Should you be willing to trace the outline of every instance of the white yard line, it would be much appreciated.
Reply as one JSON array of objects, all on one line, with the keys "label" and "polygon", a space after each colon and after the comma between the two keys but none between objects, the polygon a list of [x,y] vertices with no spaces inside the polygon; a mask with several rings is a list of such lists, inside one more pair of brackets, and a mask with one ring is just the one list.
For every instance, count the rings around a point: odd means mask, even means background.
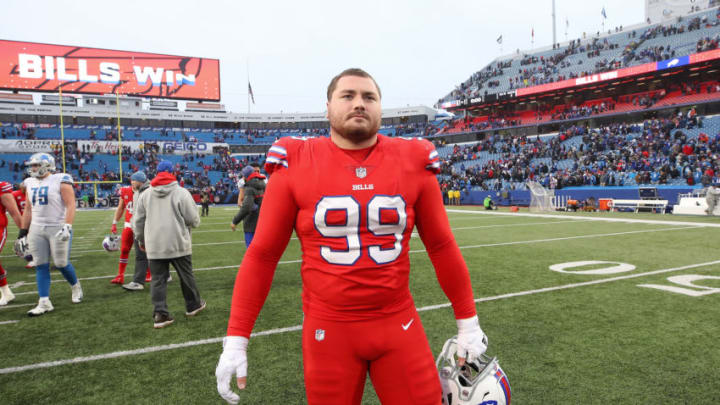
[{"label": "white yard line", "polygon": [[[519,241],[504,242],[485,244],[460,246],[459,249],[470,249],[486,247],[491,247],[524,244],[541,243],[568,240],[615,236],[644,233],[694,229],[699,229],[696,227],[679,227],[675,228],[665,228],[645,230],[632,231],[584,235],[564,237]],[[192,269],[194,271],[203,271],[232,268],[237,268],[240,264],[234,265],[212,267]],[[113,278],[115,274],[112,275],[98,276],[93,277],[79,278],[80,281]],[[302,263],[301,259],[281,261],[278,264]],[[409,253],[419,253],[426,252],[425,248],[417,250],[410,250]],[[65,278],[60,278],[50,281],[53,283],[66,282]],[[35,284],[35,282],[25,282],[24,285],[28,285]],[[34,275],[29,275],[29,277],[34,277]]]},{"label": "white yard line", "polygon": [[[498,224],[469,227],[461,227],[451,228],[451,230],[464,230],[503,227],[520,226],[527,226],[568,223],[577,223],[595,220],[586,217],[578,218],[572,218],[560,216],[552,217],[553,218],[565,219],[565,221],[539,222],[532,222],[517,224]],[[687,225],[691,228],[676,228],[681,229],[700,228],[709,224],[697,224],[686,222],[675,222],[657,221],[657,224],[664,225]],[[243,239],[234,241],[215,242],[201,243],[193,243],[193,247],[244,243]],[[73,249],[71,258],[78,258],[77,253],[88,253],[107,252],[103,249],[93,249],[87,250]],[[222,230],[218,231],[200,231],[192,233],[207,232],[233,232],[229,230]],[[5,255],[0,258],[17,257],[13,255]],[[412,233],[412,237],[417,237],[418,233]],[[297,237],[292,237],[291,240],[297,240]],[[650,232],[648,231],[632,231],[635,232]],[[616,235],[614,234],[606,234],[609,235]],[[600,236],[607,236],[605,235],[597,235]],[[544,241],[551,241],[549,240],[541,240]]]},{"label": "white yard line", "polygon": [[[223,337],[218,337],[181,343],[147,347],[133,350],[121,351],[90,356],[86,356],[48,362],[37,363],[0,369],[0,374],[11,374],[31,370],[41,369],[100,360],[110,359],[189,347],[208,344],[218,344],[222,342]],[[584,282],[568,284],[557,286],[479,298],[474,301],[478,302],[485,302],[555,291],[606,283],[622,280],[702,267],[720,264],[720,260],[652,271]],[[278,334],[298,331],[302,330],[302,324],[289,327],[279,328],[253,333],[252,337]],[[436,305],[426,306],[418,308],[418,312],[423,312],[450,307],[450,302]]]},{"label": "white yard line", "polygon": [[14,324],[19,322],[19,320],[10,320],[8,321],[1,321],[0,324],[1,325]]},{"label": "white yard line", "polygon": [[38,304],[34,303],[31,303],[27,304],[14,304],[10,305],[0,306],[0,310],[15,308],[32,306],[36,306]]},{"label": "white yard line", "polygon": [[682,225],[700,227],[716,227],[720,228],[720,223],[689,222],[689,221],[671,221],[640,219],[624,218],[615,218],[580,216],[558,215],[552,214],[518,213],[490,211],[492,212],[482,211],[451,209],[445,210],[450,213],[460,213],[484,215],[495,216],[512,216],[545,218],[564,219],[586,220],[589,221],[612,222],[637,223],[667,225]]}]

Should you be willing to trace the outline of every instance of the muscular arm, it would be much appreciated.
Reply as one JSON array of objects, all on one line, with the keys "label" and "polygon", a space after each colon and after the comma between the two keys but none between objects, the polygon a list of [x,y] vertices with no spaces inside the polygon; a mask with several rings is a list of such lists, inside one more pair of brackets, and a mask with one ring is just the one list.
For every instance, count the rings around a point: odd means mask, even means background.
[{"label": "muscular arm", "polygon": [[21,228],[21,217],[14,198],[12,194],[7,193],[0,196],[0,201],[4,207],[8,212],[19,229]]},{"label": "muscular arm", "polygon": [[[74,219],[76,208],[75,194],[73,190],[72,185],[66,183],[60,184],[60,191],[66,210],[65,219],[65,223],[72,225]],[[28,209],[25,210],[28,211]]]},{"label": "muscular arm", "polygon": [[29,197],[29,196],[26,191],[26,206],[21,219],[22,224],[21,225],[20,229],[28,229],[31,223],[32,217],[32,201]]},{"label": "muscular arm", "polygon": [[428,172],[427,176],[422,179],[422,190],[415,208],[417,229],[435,269],[440,286],[452,304],[456,319],[464,319],[476,315],[471,282],[467,266],[451,231],[443,203],[441,191],[435,177]]},{"label": "muscular arm", "polygon": [[298,209],[291,195],[290,181],[287,170],[279,170],[272,176],[265,194],[254,239],[244,257],[236,278],[233,294],[231,310],[227,334],[231,336],[240,336],[249,337],[258,315],[268,295],[277,264],[291,237]]},{"label": "muscular arm", "polygon": [[115,222],[119,221],[124,213],[125,209],[125,203],[124,199],[120,198],[118,206],[114,214],[114,222]]}]

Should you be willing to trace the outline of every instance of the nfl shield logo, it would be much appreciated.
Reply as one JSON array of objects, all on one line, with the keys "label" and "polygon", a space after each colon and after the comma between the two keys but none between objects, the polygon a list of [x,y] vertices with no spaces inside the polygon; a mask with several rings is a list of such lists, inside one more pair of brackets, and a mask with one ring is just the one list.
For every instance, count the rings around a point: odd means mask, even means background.
[{"label": "nfl shield logo", "polygon": [[323,341],[325,336],[325,331],[321,329],[316,329],[315,334],[315,339],[318,341]]},{"label": "nfl shield logo", "polygon": [[356,176],[359,178],[365,178],[367,174],[367,172],[366,168],[362,167],[358,167],[357,169],[356,167]]}]

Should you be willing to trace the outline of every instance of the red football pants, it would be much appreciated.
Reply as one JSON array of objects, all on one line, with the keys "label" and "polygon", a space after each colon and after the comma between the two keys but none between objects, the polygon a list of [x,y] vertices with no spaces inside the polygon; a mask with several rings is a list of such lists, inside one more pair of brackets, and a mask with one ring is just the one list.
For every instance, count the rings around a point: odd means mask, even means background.
[{"label": "red football pants", "polygon": [[132,228],[128,227],[124,227],[121,236],[121,254],[128,254],[133,247],[134,235]]},{"label": "red football pants", "polygon": [[[0,227],[0,252],[1,252],[4,246],[7,239],[7,228],[5,227]],[[0,266],[0,286],[4,286],[8,284],[7,283],[6,272],[2,266],[1,264]],[[4,209],[5,208],[0,208],[0,209]]]},{"label": "red football pants", "polygon": [[419,317],[413,306],[407,310],[380,319],[347,322],[322,320],[306,315],[303,324],[303,353],[306,394],[309,405],[355,405],[361,403],[365,383],[368,372],[378,397],[383,404],[441,405],[442,392],[435,362]]}]

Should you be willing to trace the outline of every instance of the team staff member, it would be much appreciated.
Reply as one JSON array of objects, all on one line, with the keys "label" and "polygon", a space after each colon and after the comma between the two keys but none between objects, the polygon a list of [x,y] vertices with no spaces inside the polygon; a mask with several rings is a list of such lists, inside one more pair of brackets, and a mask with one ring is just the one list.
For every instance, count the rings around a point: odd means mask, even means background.
[{"label": "team staff member", "polygon": [[155,328],[162,328],[174,322],[174,318],[169,312],[166,300],[167,292],[167,280],[171,263],[178,274],[185,303],[187,316],[193,316],[204,309],[207,303],[201,299],[192,270],[192,242],[190,228],[194,228],[201,224],[194,199],[188,190],[179,186],[176,178],[172,174],[172,162],[162,160],[157,167],[157,176],[152,180],[150,189],[140,194],[136,201],[135,212],[133,219],[133,227],[139,248],[146,251],[152,277],[151,298],[154,308],[153,319]]},{"label": "team staff member", "polygon": [[246,247],[249,247],[255,233],[259,214],[259,210],[262,203],[262,199],[266,188],[265,177],[256,170],[253,166],[247,165],[242,171],[243,178],[245,179],[243,196],[245,197],[239,211],[232,220],[231,229],[235,231],[237,224],[242,221]]},{"label": "team staff member", "polygon": [[245,388],[246,380],[248,339],[271,286],[274,271],[294,229],[304,248],[301,269],[303,283],[303,361],[307,404],[359,404],[368,372],[382,404],[439,405],[442,393],[435,362],[409,290],[409,242],[415,224],[434,265],[439,282],[452,304],[457,321],[460,356],[474,357],[485,351],[484,335],[479,325],[468,270],[450,229],[435,175],[439,169],[438,155],[431,143],[424,140],[385,137],[377,133],[381,120],[381,93],[373,78],[361,69],[348,69],[334,78],[329,85],[327,108],[331,129],[330,138],[280,139],[269,149],[265,169],[271,175],[254,240],[244,257],[235,282],[228,332],[216,370],[218,392],[230,403],[237,403],[240,397],[230,389],[231,376],[236,373],[238,387]]},{"label": "team staff member", "polygon": [[71,286],[71,302],[80,303],[83,298],[83,292],[74,268],[69,260],[72,238],[72,224],[74,220],[76,203],[72,177],[65,173],[53,173],[55,169],[54,157],[46,153],[35,153],[25,163],[31,176],[25,180],[27,192],[26,198],[31,207],[24,211],[19,239],[27,238],[29,249],[36,263],[36,276],[39,299],[37,306],[28,312],[28,316],[40,316],[55,309],[49,299],[50,285],[50,258]]},{"label": "team staff member", "polygon": [[[0,182],[0,252],[1,252],[7,240],[7,227],[8,223],[6,213],[9,213],[18,228],[21,228],[21,217],[19,212],[12,192],[13,188],[11,184],[6,182]],[[16,298],[8,286],[7,273],[0,263],[0,306],[6,305]]]},{"label": "team staff member", "polygon": [[[152,278],[146,253],[144,250],[139,248],[138,241],[134,238],[135,252],[135,264],[133,280],[127,284],[123,284],[123,288],[129,291],[138,291],[144,289],[144,283],[150,283]],[[136,206],[138,198],[142,193],[150,188],[150,184],[144,172],[138,171],[131,176],[131,183],[134,191],[132,201],[133,206]],[[168,274],[167,282],[171,281],[172,277]]]}]

